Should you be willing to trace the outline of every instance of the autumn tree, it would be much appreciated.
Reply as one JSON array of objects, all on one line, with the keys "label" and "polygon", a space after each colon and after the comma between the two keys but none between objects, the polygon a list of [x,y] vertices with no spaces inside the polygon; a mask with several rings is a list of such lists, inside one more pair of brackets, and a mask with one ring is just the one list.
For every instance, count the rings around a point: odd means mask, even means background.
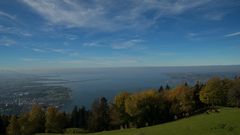
[{"label": "autumn tree", "polygon": [[228,94],[228,105],[238,107],[240,107],[240,81],[239,79],[235,79],[237,80],[234,80],[232,87],[229,89]]},{"label": "autumn tree", "polygon": [[63,130],[66,126],[66,121],[67,123],[66,116],[65,117],[64,113],[58,112],[58,110],[54,107],[49,107],[47,110],[46,115],[45,130],[46,133],[59,133],[63,132]]},{"label": "autumn tree", "polygon": [[21,135],[32,135],[33,133],[33,126],[35,125],[31,125],[29,121],[29,113],[24,113],[22,114],[21,114],[18,120],[20,127],[20,129]]},{"label": "autumn tree", "polygon": [[20,128],[18,121],[16,116],[12,116],[10,120],[10,123],[8,127],[7,128],[7,134],[10,135],[21,135]]},{"label": "autumn tree", "polygon": [[194,92],[193,90],[192,90],[188,87],[184,85],[179,85],[181,86],[178,86],[174,89],[168,92],[169,99],[171,103],[171,107],[170,109],[171,113],[177,116],[178,117],[182,117],[188,115],[195,109]]},{"label": "autumn tree", "polygon": [[20,131],[22,135],[31,135],[35,133],[44,133],[45,128],[44,123],[45,125],[45,113],[43,109],[43,108],[38,105],[33,105],[31,111],[27,113],[23,113],[19,118],[18,121],[20,125]]},{"label": "autumn tree", "polygon": [[114,129],[124,128],[123,127],[121,123],[123,121],[121,120],[120,113],[115,104],[111,104],[110,107],[109,112],[110,116],[110,120],[109,127],[111,130]]},{"label": "autumn tree", "polygon": [[230,85],[228,81],[224,80],[219,79],[221,78],[214,77],[216,78],[211,78],[211,79],[207,81],[206,85],[200,92],[200,99],[203,103],[214,106],[217,105],[225,105],[227,100],[227,93],[229,85]]},{"label": "autumn tree", "polygon": [[142,127],[147,125],[151,125],[159,123],[163,120],[165,116],[164,111],[165,113],[165,105],[164,101],[160,95],[156,90],[148,90],[141,92],[130,95],[125,101],[126,111],[133,119],[133,121],[137,127]]},{"label": "autumn tree", "polygon": [[[112,107],[112,112],[117,111],[114,113],[116,117],[118,114],[119,118],[119,126],[120,124],[122,128],[126,128],[130,126],[129,125],[130,117],[126,111],[125,103],[126,99],[130,96],[130,94],[126,92],[122,92],[124,93],[121,93],[116,96],[115,95],[114,101],[114,105]],[[114,109],[116,110],[113,110]]]},{"label": "autumn tree", "polygon": [[32,132],[35,133],[44,133],[45,128],[44,123],[45,125],[45,113],[42,107],[38,105],[33,105],[31,111],[30,110],[28,120],[30,124],[32,127]]}]

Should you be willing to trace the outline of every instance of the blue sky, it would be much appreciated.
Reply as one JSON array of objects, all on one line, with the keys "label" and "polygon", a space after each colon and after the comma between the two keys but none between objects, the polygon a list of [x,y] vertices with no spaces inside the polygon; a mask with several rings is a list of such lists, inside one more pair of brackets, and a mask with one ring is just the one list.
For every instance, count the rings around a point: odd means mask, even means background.
[{"label": "blue sky", "polygon": [[34,68],[63,68],[86,67],[121,67],[144,66],[174,66],[219,65],[240,65],[240,0],[123,0],[119,1],[115,0],[0,0],[0,68],[17,69],[25,68],[29,69]]}]

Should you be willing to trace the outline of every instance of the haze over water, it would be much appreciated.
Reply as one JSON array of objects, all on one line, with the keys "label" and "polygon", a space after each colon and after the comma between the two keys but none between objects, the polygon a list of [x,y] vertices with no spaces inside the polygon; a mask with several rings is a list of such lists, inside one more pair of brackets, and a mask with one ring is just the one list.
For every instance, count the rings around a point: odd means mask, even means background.
[{"label": "haze over water", "polygon": [[161,85],[166,86],[164,85],[169,84],[172,88],[177,84],[188,82],[190,85],[194,83],[198,80],[203,82],[211,77],[216,76],[231,78],[240,73],[240,66],[205,66],[201,67],[143,67],[121,68],[109,68],[69,69],[65,69],[38,73],[44,76],[44,74],[48,75],[48,78],[53,78],[58,80],[51,81],[47,81],[48,84],[53,85],[59,85],[69,87],[72,91],[71,95],[73,100],[68,104],[65,105],[64,109],[72,109],[72,106],[76,105],[90,107],[92,102],[97,98],[103,96],[111,101],[115,95],[121,92],[131,92],[154,88],[154,89],[158,89]]}]

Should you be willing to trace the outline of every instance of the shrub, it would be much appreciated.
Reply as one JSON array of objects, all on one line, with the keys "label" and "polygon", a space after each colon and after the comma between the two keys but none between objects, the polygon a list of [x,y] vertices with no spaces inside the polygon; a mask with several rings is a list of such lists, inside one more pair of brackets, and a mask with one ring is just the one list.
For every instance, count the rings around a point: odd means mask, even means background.
[{"label": "shrub", "polygon": [[68,134],[75,134],[84,133],[88,133],[88,131],[84,129],[80,128],[67,128],[66,130],[65,128],[65,133]]}]

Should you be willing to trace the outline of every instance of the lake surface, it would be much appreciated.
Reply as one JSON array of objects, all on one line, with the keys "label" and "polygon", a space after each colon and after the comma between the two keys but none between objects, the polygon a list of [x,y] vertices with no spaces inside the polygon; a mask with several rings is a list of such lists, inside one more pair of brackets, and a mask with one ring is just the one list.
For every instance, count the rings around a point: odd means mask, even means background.
[{"label": "lake surface", "polygon": [[46,72],[42,72],[41,75],[47,75],[47,77],[51,79],[44,82],[53,85],[59,85],[63,86],[68,87],[72,90],[71,97],[72,95],[72,101],[65,105],[64,109],[68,110],[73,108],[74,105],[83,105],[90,108],[92,102],[97,98],[103,96],[111,101],[115,95],[119,93],[124,91],[133,92],[153,88],[158,89],[161,85],[166,86],[164,85],[168,84],[173,88],[176,84],[180,84],[186,82],[190,84],[194,84],[198,80],[203,82],[210,78],[210,77],[217,76],[232,78],[236,75],[240,75],[240,66],[212,66],[208,67],[157,67],[135,68],[105,68],[75,69],[67,69],[50,71]]}]

